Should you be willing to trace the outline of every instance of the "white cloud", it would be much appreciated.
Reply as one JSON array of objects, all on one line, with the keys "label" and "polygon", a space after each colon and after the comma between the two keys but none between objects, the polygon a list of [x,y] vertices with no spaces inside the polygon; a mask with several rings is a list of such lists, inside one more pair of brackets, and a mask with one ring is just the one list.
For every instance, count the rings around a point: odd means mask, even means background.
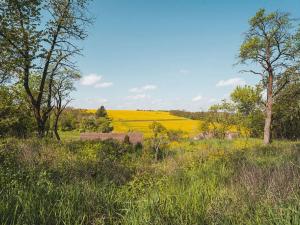
[{"label": "white cloud", "polygon": [[132,87],[129,91],[134,93],[138,93],[146,91],[153,90],[157,89],[157,86],[153,85],[145,85],[145,86],[133,88]]},{"label": "white cloud", "polygon": [[186,69],[180,69],[179,72],[180,74],[187,75],[191,72],[190,71]]},{"label": "white cloud", "polygon": [[145,94],[138,94],[136,95],[129,96],[127,97],[128,99],[137,100],[147,98],[149,97]]},{"label": "white cloud", "polygon": [[101,98],[94,98],[90,99],[86,99],[86,100],[88,103],[92,103],[101,104],[106,103],[109,101],[107,99]]},{"label": "white cloud", "polygon": [[81,78],[80,83],[81,85],[88,86],[92,86],[96,88],[105,88],[110,87],[114,84],[111,82],[99,82],[102,80],[102,76],[94,73],[87,75]]},{"label": "white cloud", "polygon": [[102,83],[96,83],[94,86],[94,87],[99,88],[105,88],[110,87],[114,84],[111,82],[104,82]]},{"label": "white cloud", "polygon": [[235,77],[237,78],[233,78],[226,80],[221,80],[215,85],[218,87],[228,86],[232,86],[245,85],[246,84],[245,80],[241,79],[243,78]]},{"label": "white cloud", "polygon": [[192,99],[193,102],[196,102],[202,100],[204,98],[200,95],[197,96]]},{"label": "white cloud", "polygon": [[81,78],[80,83],[85,86],[92,86],[94,85],[102,79],[102,76],[95,74],[90,74]]}]

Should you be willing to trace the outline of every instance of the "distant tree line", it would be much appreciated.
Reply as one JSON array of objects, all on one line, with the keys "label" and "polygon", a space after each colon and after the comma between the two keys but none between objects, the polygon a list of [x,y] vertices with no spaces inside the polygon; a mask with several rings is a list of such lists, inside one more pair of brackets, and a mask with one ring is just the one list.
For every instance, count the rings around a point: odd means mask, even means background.
[{"label": "distant tree line", "polygon": [[88,131],[107,133],[108,133],[114,130],[113,129],[112,121],[109,117],[107,112],[104,106],[101,106],[101,107],[97,109],[95,113],[90,112],[84,109],[66,108],[62,114],[58,125],[61,131],[72,131],[76,130],[82,132],[90,132]]},{"label": "distant tree line", "polygon": [[170,110],[169,113],[176,116],[188,118],[194,120],[200,120],[205,118],[208,113],[204,111],[200,112],[191,112],[183,110]]}]

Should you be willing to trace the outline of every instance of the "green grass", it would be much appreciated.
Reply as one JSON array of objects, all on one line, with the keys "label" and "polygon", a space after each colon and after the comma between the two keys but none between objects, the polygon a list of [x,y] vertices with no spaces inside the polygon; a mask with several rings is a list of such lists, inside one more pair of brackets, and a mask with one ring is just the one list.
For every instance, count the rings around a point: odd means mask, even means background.
[{"label": "green grass", "polygon": [[0,224],[150,224],[256,224],[300,224],[300,142],[275,142],[269,146],[262,146],[260,140],[251,139],[247,140],[239,139],[234,141],[208,140],[196,142],[187,140],[179,143],[172,143],[166,153],[164,159],[158,162],[153,161],[146,145],[142,151],[114,143],[106,143],[71,141],[62,144],[51,141],[5,139],[0,144]]}]

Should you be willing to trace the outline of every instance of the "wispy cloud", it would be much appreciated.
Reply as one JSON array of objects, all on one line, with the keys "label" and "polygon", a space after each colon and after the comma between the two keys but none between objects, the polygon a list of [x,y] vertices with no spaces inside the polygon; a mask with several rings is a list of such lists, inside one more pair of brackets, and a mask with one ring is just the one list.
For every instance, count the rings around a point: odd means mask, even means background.
[{"label": "wispy cloud", "polygon": [[102,76],[95,74],[90,74],[88,75],[87,75],[81,78],[80,83],[82,85],[86,86],[90,86],[94,85],[102,79]]},{"label": "wispy cloud", "polygon": [[196,102],[202,100],[204,98],[200,95],[197,96],[192,99],[193,102]]},{"label": "wispy cloud", "polygon": [[96,104],[101,104],[106,103],[109,101],[107,99],[101,98],[91,98],[84,100],[89,103]]},{"label": "wispy cloud", "polygon": [[237,78],[231,78],[227,80],[220,80],[216,85],[217,87],[232,86],[244,85],[246,84],[245,80],[241,79],[243,78],[235,77]]},{"label": "wispy cloud", "polygon": [[144,99],[150,97],[145,94],[136,94],[138,95],[127,96],[128,99],[135,100]]},{"label": "wispy cloud", "polygon": [[157,87],[156,85],[145,85],[141,87],[130,88],[132,89],[128,90],[133,93],[140,93],[146,91],[154,90],[158,88]]},{"label": "wispy cloud", "polygon": [[94,86],[94,87],[99,88],[105,88],[110,87],[114,84],[111,82],[104,82],[102,83],[96,83]]},{"label": "wispy cloud", "polygon": [[80,81],[80,84],[84,86],[92,86],[96,88],[105,88],[110,87],[114,84],[111,82],[99,82],[102,80],[102,76],[93,73],[82,77]]}]

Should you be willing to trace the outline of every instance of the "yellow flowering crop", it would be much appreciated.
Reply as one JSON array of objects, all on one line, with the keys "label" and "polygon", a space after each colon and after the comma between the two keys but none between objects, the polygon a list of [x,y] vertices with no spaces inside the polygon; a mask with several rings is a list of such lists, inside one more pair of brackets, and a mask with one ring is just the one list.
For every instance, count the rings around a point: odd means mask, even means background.
[{"label": "yellow flowering crop", "polygon": [[[125,110],[108,110],[109,117],[113,120],[114,132],[121,132],[136,131],[143,132],[145,136],[150,136],[150,131],[149,126],[153,121],[157,121],[170,130],[180,130],[184,131],[187,135],[193,135],[197,133],[199,125],[199,121],[189,119],[172,115],[168,112],[162,111],[147,111]],[[89,112],[93,113],[97,110],[88,110]]]}]

